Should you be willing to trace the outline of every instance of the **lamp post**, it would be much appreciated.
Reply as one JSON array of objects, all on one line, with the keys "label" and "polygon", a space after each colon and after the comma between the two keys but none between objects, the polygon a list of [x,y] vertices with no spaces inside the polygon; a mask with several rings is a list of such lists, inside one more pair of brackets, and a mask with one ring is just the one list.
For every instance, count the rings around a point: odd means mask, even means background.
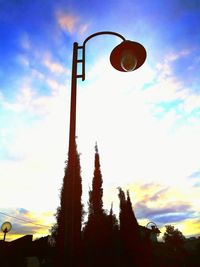
[{"label": "lamp post", "polygon": [[[93,34],[86,38],[81,47],[76,41],[73,45],[72,73],[71,80],[71,96],[70,119],[69,141],[68,154],[68,167],[72,182],[72,197],[76,189],[75,179],[76,161],[76,105],[77,85],[77,81],[80,77],[84,82],[85,78],[85,48],[86,44],[90,39],[99,35],[103,35],[107,34],[112,35],[119,37],[122,41],[119,45],[115,47],[111,53],[110,58],[111,65],[116,69],[123,72],[132,71],[140,67],[144,62],[146,58],[146,51],[144,47],[140,44],[136,42],[127,40],[121,35],[115,32],[107,31],[101,31]],[[72,246],[70,250],[71,258],[69,261],[69,266],[73,267],[75,266],[74,261],[76,246],[75,242],[77,242],[75,235],[77,235],[76,230],[73,225],[74,215],[74,201],[77,201],[72,199],[71,206],[71,211],[72,219],[71,217],[72,225],[72,229],[70,229],[70,243]],[[78,64],[82,64],[81,73],[78,73]],[[79,54],[81,54],[81,58],[77,58]],[[78,54],[78,51],[83,52]]]}]

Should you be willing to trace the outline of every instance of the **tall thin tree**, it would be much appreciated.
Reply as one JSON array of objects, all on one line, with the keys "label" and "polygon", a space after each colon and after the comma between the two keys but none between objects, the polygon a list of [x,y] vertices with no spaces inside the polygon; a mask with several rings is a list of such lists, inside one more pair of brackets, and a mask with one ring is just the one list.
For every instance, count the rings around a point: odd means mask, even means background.
[{"label": "tall thin tree", "polygon": [[123,264],[129,264],[134,266],[143,267],[142,263],[141,250],[142,247],[140,238],[139,227],[138,223],[133,210],[132,208],[132,204],[130,198],[128,190],[127,193],[127,198],[124,192],[120,187],[119,190],[119,196],[118,194],[120,201],[120,213],[119,217],[120,221],[120,233],[122,245],[124,252],[124,258],[127,262]]},{"label": "tall thin tree", "polygon": [[108,253],[111,248],[112,234],[112,230],[111,223],[112,225],[111,215],[107,215],[103,207],[103,190],[102,186],[103,182],[101,171],[100,160],[97,144],[96,143],[95,150],[94,171],[92,183],[92,188],[89,192],[89,209],[88,220],[86,223],[84,230],[85,249],[87,257],[87,266],[98,266],[96,267],[105,266],[111,266],[108,264],[109,258]]},{"label": "tall thin tree", "polygon": [[103,190],[102,186],[103,182],[102,177],[100,163],[100,159],[97,144],[95,146],[95,154],[94,173],[92,183],[92,190],[89,191],[89,216],[96,215],[94,214],[99,215],[103,213],[103,199],[102,201],[103,194]]},{"label": "tall thin tree", "polygon": [[83,211],[82,210],[81,196],[82,194],[82,182],[81,175],[80,160],[79,155],[76,147],[75,160],[75,166],[72,165],[70,155],[68,157],[68,161],[65,169],[65,173],[62,186],[60,198],[60,207],[57,211],[57,232],[56,245],[57,253],[56,266],[63,267],[67,266],[71,266],[73,260],[73,266],[79,266],[79,262],[81,259],[81,224]]}]

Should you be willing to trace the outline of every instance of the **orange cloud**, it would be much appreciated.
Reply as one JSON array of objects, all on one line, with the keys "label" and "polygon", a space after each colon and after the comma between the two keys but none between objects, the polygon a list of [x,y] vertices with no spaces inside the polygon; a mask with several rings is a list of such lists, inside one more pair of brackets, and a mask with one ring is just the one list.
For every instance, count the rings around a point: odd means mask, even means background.
[{"label": "orange cloud", "polygon": [[77,22],[77,17],[72,15],[66,14],[60,12],[57,14],[58,24],[60,25],[61,29],[70,33],[73,33],[75,30],[75,26]]},{"label": "orange cloud", "polygon": [[58,23],[62,30],[71,33],[69,34],[74,34],[72,33],[76,32],[81,35],[85,33],[86,32],[88,28],[88,24],[84,23],[80,23],[80,18],[76,16],[71,14],[67,14],[63,12],[57,12],[57,19]]}]

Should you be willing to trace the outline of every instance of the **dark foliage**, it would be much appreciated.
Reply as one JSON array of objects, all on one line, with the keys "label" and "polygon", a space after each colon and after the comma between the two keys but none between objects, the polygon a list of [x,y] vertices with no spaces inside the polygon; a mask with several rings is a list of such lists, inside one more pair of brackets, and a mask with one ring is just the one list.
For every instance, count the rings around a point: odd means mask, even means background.
[{"label": "dark foliage", "polygon": [[175,227],[171,225],[167,225],[165,226],[166,230],[164,234],[163,239],[165,242],[165,243],[170,245],[176,249],[177,248],[184,244],[185,239],[184,235],[177,229],[175,229]]},{"label": "dark foliage", "polygon": [[168,259],[164,260],[170,264],[174,263],[174,266],[184,266],[186,263],[186,258],[188,258],[188,253],[184,246],[185,238],[183,234],[177,229],[175,229],[175,227],[171,225],[166,225],[166,230],[164,234],[163,239],[165,242],[165,253],[167,254],[167,258]]},{"label": "dark foliage", "polygon": [[40,266],[48,266],[48,267],[52,266],[53,260],[55,256],[55,247],[52,246],[50,240],[50,236],[46,236],[35,240],[32,244],[32,255],[37,256],[38,260],[39,258]]},{"label": "dark foliage", "polygon": [[121,242],[123,253],[123,257],[125,265],[130,266],[135,266],[139,267],[148,266],[152,266],[153,262],[152,261],[152,255],[150,237],[146,235],[142,242],[140,233],[139,226],[132,208],[132,204],[130,198],[128,190],[127,193],[127,198],[121,188],[119,188],[120,209],[120,213],[119,217],[120,221],[120,234]]},{"label": "dark foliage", "polygon": [[112,266],[111,263],[113,255],[113,241],[114,231],[117,226],[116,219],[111,210],[109,215],[107,215],[103,208],[103,200],[102,202],[103,192],[102,183],[103,183],[101,171],[100,166],[100,160],[97,145],[95,147],[95,163],[94,174],[92,184],[92,190],[89,191],[89,211],[88,220],[84,228],[84,244],[87,266],[105,266],[106,263],[108,266]]},{"label": "dark foliage", "polygon": [[103,182],[102,177],[100,166],[100,161],[97,144],[95,147],[95,163],[94,174],[92,184],[92,190],[89,191],[89,217],[93,215],[98,215],[103,214],[103,203],[102,199],[103,195],[103,190],[102,186]]},{"label": "dark foliage", "polygon": [[69,264],[72,260],[78,263],[81,258],[81,224],[83,211],[83,207],[81,201],[82,190],[80,162],[79,155],[76,148],[75,155],[75,163],[72,157],[69,153],[68,162],[65,171],[65,175],[63,181],[63,185],[61,191],[60,206],[57,210],[56,219],[57,217],[57,224],[52,228],[52,232],[55,238],[56,244],[57,257],[55,266],[65,266]]}]

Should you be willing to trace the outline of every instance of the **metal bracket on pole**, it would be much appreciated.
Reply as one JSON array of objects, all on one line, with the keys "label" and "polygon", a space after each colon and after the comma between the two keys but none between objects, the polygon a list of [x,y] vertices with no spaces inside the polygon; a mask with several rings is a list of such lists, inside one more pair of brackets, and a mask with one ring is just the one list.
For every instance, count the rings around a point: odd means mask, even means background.
[{"label": "metal bracket on pole", "polygon": [[77,48],[78,50],[82,50],[82,57],[80,60],[78,57],[78,52],[77,55],[76,63],[78,66],[78,63],[82,64],[82,73],[80,74],[76,74],[76,78],[82,78],[82,81],[86,80],[85,79],[85,47],[83,46],[78,46]]}]

